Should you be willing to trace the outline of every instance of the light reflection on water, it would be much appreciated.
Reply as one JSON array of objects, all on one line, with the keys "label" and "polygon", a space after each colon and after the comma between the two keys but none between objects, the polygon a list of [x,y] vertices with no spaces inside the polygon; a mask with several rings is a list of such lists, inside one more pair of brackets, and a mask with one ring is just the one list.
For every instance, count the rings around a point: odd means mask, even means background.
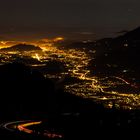
[{"label": "light reflection on water", "polygon": [[29,64],[33,67],[45,67],[47,62],[52,61],[58,61],[65,65],[61,68],[61,72],[55,73],[44,73],[45,76],[51,78],[56,78],[63,82],[65,81],[65,77],[69,76],[77,79],[79,79],[75,81],[71,81],[69,84],[65,83],[64,87],[66,92],[69,92],[76,95],[81,96],[85,98],[89,98],[97,102],[103,103],[106,107],[110,108],[114,107],[118,108],[131,109],[139,108],[140,106],[140,95],[139,93],[135,91],[135,87],[132,84],[125,80],[120,77],[110,76],[112,77],[98,77],[91,74],[91,70],[88,67],[88,65],[91,59],[92,59],[89,54],[82,50],[74,49],[60,49],[56,47],[50,47],[49,49],[45,49],[41,52],[24,52],[20,53],[20,52],[15,53],[15,51],[12,55],[12,52],[8,53],[4,52],[6,53],[1,54],[1,63],[6,63],[14,60],[13,54],[17,54],[20,56],[31,57],[38,60],[41,63],[35,64]]}]

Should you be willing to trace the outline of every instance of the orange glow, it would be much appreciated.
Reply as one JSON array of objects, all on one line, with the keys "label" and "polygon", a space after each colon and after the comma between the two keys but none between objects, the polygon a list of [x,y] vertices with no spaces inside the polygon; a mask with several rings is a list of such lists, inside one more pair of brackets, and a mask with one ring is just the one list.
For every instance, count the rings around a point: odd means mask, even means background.
[{"label": "orange glow", "polygon": [[40,60],[39,55],[37,54],[35,54],[36,57],[39,62]]},{"label": "orange glow", "polygon": [[36,122],[31,122],[20,125],[20,126],[25,127],[27,127],[33,125],[37,125],[43,123],[40,121]]},{"label": "orange glow", "polygon": [[55,38],[50,39],[46,38],[42,39],[33,41],[26,41],[28,42],[24,41],[26,42],[18,41],[5,41],[1,40],[0,43],[0,49],[3,48],[5,48],[13,46],[19,44],[23,44],[21,43],[25,44],[29,44],[37,46],[44,47],[48,46],[51,47],[55,41],[56,42],[62,41],[65,39],[62,37],[57,37]]},{"label": "orange glow", "polygon": [[8,43],[6,41],[2,41],[0,42],[2,45],[6,45]]},{"label": "orange glow", "polygon": [[30,133],[29,134],[33,133],[33,130],[31,130],[27,128],[26,127],[34,125],[41,124],[43,122],[40,121],[38,122],[31,122],[23,124],[17,126],[18,130],[22,131],[26,133]]},{"label": "orange glow", "polygon": [[[37,122],[32,122],[21,124],[17,126],[18,130],[26,133],[31,134],[34,132],[33,130],[26,128],[33,125],[37,125],[43,123],[40,121]],[[46,131],[42,134],[45,136],[49,138],[60,138],[64,137],[60,134],[58,134],[45,130]],[[37,133],[40,134],[40,132]]]},{"label": "orange glow", "polygon": [[34,132],[33,131],[23,127],[24,126],[19,125],[18,128],[20,131],[23,131],[30,134]]},{"label": "orange glow", "polygon": [[63,37],[58,37],[54,39],[54,42],[61,41],[65,40],[64,39]]}]

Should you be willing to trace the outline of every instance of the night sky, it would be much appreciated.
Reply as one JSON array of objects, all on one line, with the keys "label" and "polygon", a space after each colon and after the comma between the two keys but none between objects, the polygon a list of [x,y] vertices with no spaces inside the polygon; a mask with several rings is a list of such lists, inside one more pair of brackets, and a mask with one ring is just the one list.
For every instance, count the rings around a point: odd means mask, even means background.
[{"label": "night sky", "polygon": [[64,36],[68,38],[75,39],[92,39],[111,36],[113,35],[117,35],[117,32],[124,30],[128,30],[136,28],[140,25],[140,0],[0,0],[0,40],[29,39],[43,38],[59,36]]}]

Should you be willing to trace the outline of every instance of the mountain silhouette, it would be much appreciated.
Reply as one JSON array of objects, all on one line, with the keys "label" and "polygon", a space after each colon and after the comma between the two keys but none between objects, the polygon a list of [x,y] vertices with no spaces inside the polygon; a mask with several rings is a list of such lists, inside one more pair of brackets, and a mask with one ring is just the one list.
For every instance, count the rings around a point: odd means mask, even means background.
[{"label": "mountain silhouette", "polygon": [[129,41],[130,40],[136,40],[134,41],[140,40],[140,27],[139,27],[135,29],[125,33],[125,34],[116,38],[117,39],[123,40],[124,39]]},{"label": "mountain silhouette", "polygon": [[[112,39],[107,45],[105,43],[101,43],[95,48],[97,51],[96,57],[90,64],[93,68],[94,66],[94,71],[97,75],[97,73],[110,75],[122,75],[127,78],[130,77],[132,78],[130,79],[138,79],[136,80],[140,81],[139,71],[140,71],[140,48],[140,27],[139,27],[135,29],[122,35]],[[99,40],[98,43],[100,42]]]},{"label": "mountain silhouette", "polygon": [[140,47],[140,27],[139,27],[135,29],[129,32],[128,32],[125,34],[116,38],[114,38],[110,44],[111,51],[110,51],[111,53],[115,51],[118,51],[119,53],[123,52],[125,54],[129,54],[129,56],[133,58],[134,57],[137,55],[139,56],[140,49],[139,45]]},{"label": "mountain silhouette", "polygon": [[41,50],[41,48],[37,46],[26,44],[18,44],[11,47],[5,48],[0,49],[3,51],[28,51],[37,50]]}]

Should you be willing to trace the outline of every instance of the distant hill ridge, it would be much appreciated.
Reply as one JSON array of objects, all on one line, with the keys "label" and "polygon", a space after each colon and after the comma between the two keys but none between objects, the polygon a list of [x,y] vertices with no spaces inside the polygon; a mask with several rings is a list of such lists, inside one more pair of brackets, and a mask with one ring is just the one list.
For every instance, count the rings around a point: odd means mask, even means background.
[{"label": "distant hill ridge", "polygon": [[18,44],[11,47],[5,48],[0,49],[3,51],[28,51],[37,50],[41,50],[41,48],[37,46],[26,44]]},{"label": "distant hill ridge", "polygon": [[125,33],[124,35],[117,37],[118,38],[126,39],[129,40],[133,40],[131,39],[136,40],[140,40],[140,27],[138,27],[135,29]]},{"label": "distant hill ridge", "polygon": [[[97,49],[96,58],[92,61],[90,63],[90,64],[94,70],[95,73],[111,75],[121,75],[127,79],[128,77],[132,79],[132,78],[135,79],[140,82],[140,74],[139,76],[140,67],[140,27],[139,27],[137,28],[117,37],[112,39],[108,44],[102,43],[99,42],[101,41],[97,41],[101,44],[95,47],[96,51]],[[95,71],[96,69],[96,73]]]}]

